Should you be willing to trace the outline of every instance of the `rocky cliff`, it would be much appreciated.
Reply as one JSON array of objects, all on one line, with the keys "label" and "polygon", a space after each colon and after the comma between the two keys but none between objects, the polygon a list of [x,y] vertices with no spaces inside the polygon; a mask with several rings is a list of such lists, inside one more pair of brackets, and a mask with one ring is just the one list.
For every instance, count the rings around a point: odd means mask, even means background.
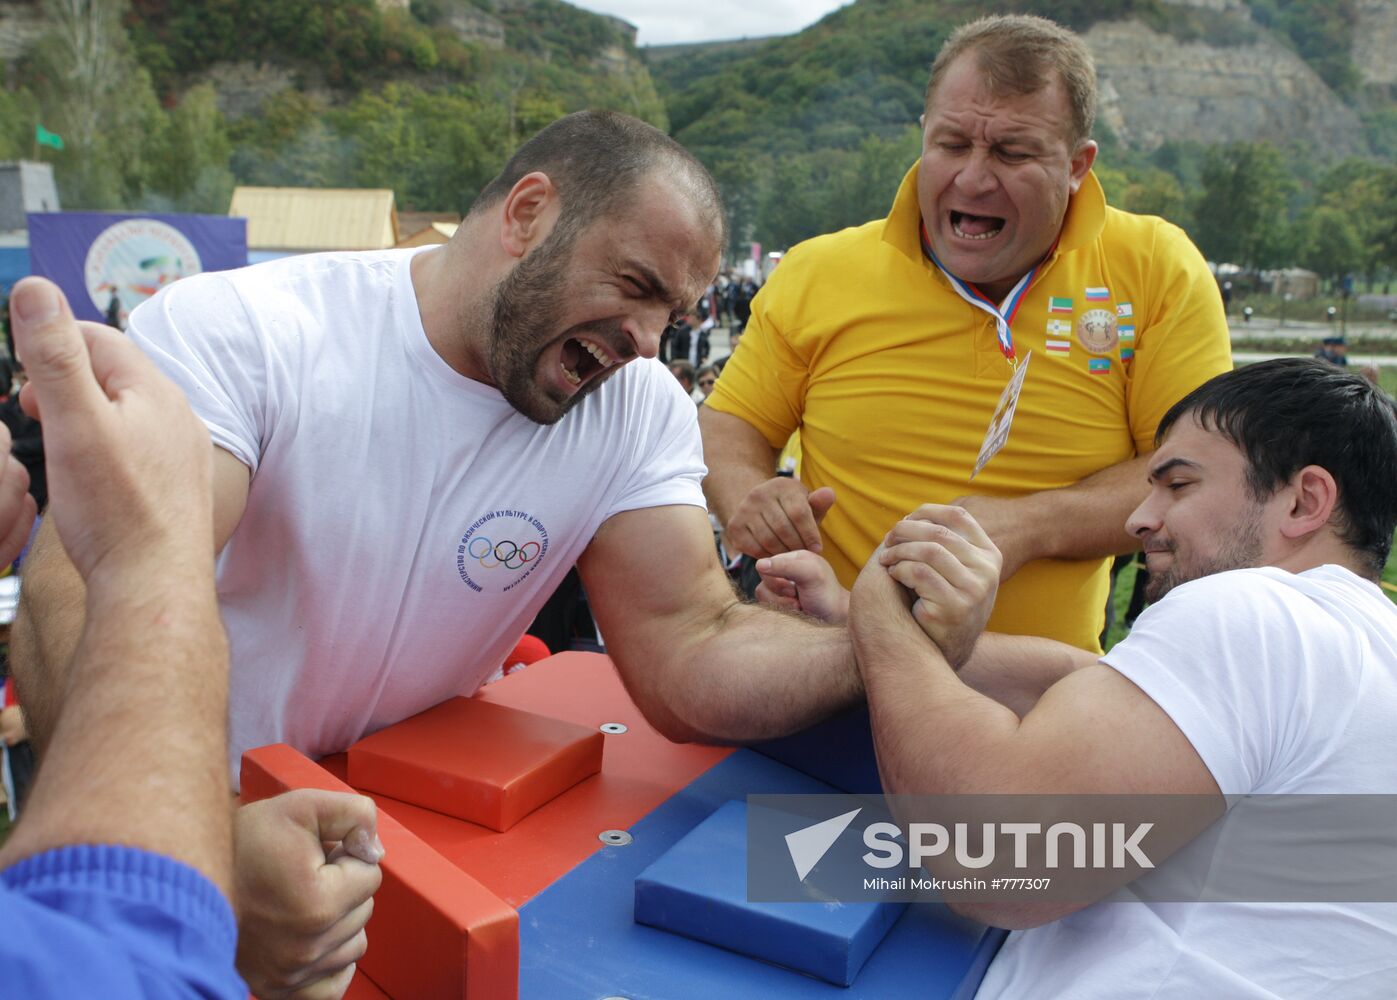
[{"label": "rocky cliff", "polygon": [[[1287,44],[1257,25],[1245,0],[1166,0],[1184,16],[1201,17],[1230,30],[1232,44],[1221,44],[1204,31],[1196,40],[1184,41],[1135,21],[1100,22],[1085,35],[1098,63],[1101,86],[1101,119],[1127,147],[1150,150],[1167,141],[1223,142],[1266,138],[1304,142],[1335,156],[1367,152],[1362,125],[1353,106],[1342,101]],[[1397,0],[1353,0],[1356,16],[1351,57],[1365,87],[1356,105],[1371,112],[1397,97]],[[267,94],[307,81],[283,67],[249,63],[212,66],[205,74],[218,86],[222,108],[235,116],[256,107]],[[503,12],[528,10],[540,0],[495,0],[491,14],[469,0],[441,0],[442,25],[463,41],[498,50],[506,44]],[[13,64],[45,29],[37,0],[0,0],[0,70],[7,69],[13,87]],[[634,26],[614,18],[605,18],[615,34],[615,42],[601,46],[590,61],[599,74],[628,82],[653,98],[653,88],[644,65],[634,56]],[[687,60],[702,60],[707,50],[721,51],[728,43],[672,47]],[[653,64],[661,61],[667,50],[654,48],[646,53]],[[383,5],[400,5],[406,0],[376,0]]]},{"label": "rocky cliff", "polygon": [[1358,21],[1352,58],[1365,83],[1391,87],[1397,84],[1397,0],[1357,0]]},{"label": "rocky cliff", "polygon": [[[1264,139],[1305,141],[1340,156],[1365,151],[1362,126],[1356,114],[1288,47],[1258,31],[1256,43],[1214,47],[1203,42],[1181,42],[1133,21],[1097,23],[1085,36],[1096,60],[1101,91],[1100,118],[1126,146],[1150,150],[1169,140],[1223,142]],[[1374,5],[1392,7],[1392,0],[1370,0]]]}]

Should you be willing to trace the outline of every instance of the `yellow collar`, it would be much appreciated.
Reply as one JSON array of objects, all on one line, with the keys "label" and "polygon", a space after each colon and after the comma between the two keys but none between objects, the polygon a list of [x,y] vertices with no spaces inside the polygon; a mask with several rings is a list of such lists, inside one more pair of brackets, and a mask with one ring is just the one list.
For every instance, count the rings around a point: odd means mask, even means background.
[{"label": "yellow collar", "polygon": [[[1093,172],[1089,171],[1078,191],[1070,200],[1057,248],[1058,253],[1077,249],[1095,241],[1104,226],[1106,207],[1104,192]],[[904,177],[883,228],[882,239],[910,259],[924,261],[920,237],[921,216],[917,192],[917,177],[918,165],[914,164]]]}]

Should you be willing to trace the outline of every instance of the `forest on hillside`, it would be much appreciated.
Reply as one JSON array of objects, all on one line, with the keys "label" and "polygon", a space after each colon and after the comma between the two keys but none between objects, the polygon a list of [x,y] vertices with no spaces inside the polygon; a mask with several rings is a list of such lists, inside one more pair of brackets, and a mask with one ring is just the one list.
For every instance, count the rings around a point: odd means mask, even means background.
[{"label": "forest on hillside", "polygon": [[1211,258],[1250,267],[1307,266],[1330,278],[1349,273],[1372,275],[1397,268],[1397,116],[1390,93],[1362,93],[1351,53],[1357,12],[1353,0],[1252,0],[1250,23],[1216,10],[1169,5],[1158,0],[1014,0],[1010,2],[861,0],[800,33],[706,59],[662,60],[652,67],[675,136],[707,163],[727,192],[734,230],[777,248],[885,214],[902,175],[918,156],[924,88],[931,56],[954,27],[990,9],[1042,14],[1083,32],[1101,20],[1135,19],[1172,38],[1221,46],[1248,44],[1263,30],[1293,48],[1331,88],[1361,109],[1370,154],[1339,161],[1303,139],[1211,145],[1202,139],[1167,142],[1149,153],[1128,149],[1099,121],[1097,173],[1115,205],[1168,218],[1189,230]]},{"label": "forest on hillside", "polygon": [[[1212,46],[1247,45],[1263,33],[1293,49],[1361,117],[1367,153],[1342,160],[1299,137],[1215,146],[1204,140],[1171,141],[1147,152],[1126,147],[1103,125],[1097,171],[1114,204],[1167,217],[1188,229],[1210,257],[1256,268],[1300,264],[1332,277],[1349,273],[1375,275],[1397,269],[1397,116],[1392,93],[1365,85],[1352,59],[1358,0],[1249,0],[1249,17],[1149,0],[859,0],[797,34],[738,49],[715,48],[649,64],[622,25],[555,0],[413,0],[407,9],[382,9],[371,0],[34,0],[47,29],[7,71],[0,97],[0,160],[40,155],[55,166],[65,207],[225,212],[234,183],[393,188],[400,210],[464,210],[521,138],[565,112],[588,106],[622,109],[667,129],[711,167],[728,200],[734,246],[753,239],[772,249],[884,214],[901,176],[919,154],[918,118],[929,60],[952,27],[989,9],[1044,13],[1082,31],[1101,21],[1132,19],[1181,42],[1204,39]],[[220,68],[251,66],[267,85],[236,102],[221,85]],[[35,125],[63,138],[62,150],[35,145]],[[497,34],[492,41],[460,27],[483,17]]]},{"label": "forest on hillside", "polygon": [[[34,155],[34,124],[62,137],[64,149],[40,151],[55,166],[63,202],[68,208],[137,208],[226,213],[233,184],[394,188],[400,209],[463,211],[521,139],[564,113],[589,106],[618,108],[665,128],[665,110],[633,45],[613,23],[556,0],[480,6],[505,29],[502,48],[465,39],[445,22],[467,0],[414,0],[409,10],[384,10],[367,0],[37,0],[51,27],[12,70],[0,98],[0,160]],[[288,85],[268,93],[255,108],[226,112],[208,73],[231,63],[282,73]],[[619,46],[631,58],[624,69],[599,69],[600,56]]]}]

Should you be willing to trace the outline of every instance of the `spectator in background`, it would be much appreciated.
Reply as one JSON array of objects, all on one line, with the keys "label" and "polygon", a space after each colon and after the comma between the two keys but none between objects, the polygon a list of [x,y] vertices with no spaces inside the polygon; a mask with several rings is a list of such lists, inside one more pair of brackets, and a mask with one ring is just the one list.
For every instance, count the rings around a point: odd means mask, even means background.
[{"label": "spectator in background", "polygon": [[734,326],[739,331],[745,327],[751,316],[751,304],[758,291],[755,281],[750,276],[743,276],[740,281],[736,284],[733,297],[733,304]]},{"label": "spectator in background", "polygon": [[20,404],[20,392],[27,379],[23,367],[15,366],[10,390],[0,402],[0,421],[9,431],[11,442],[11,453],[25,468],[29,476],[29,493],[34,498],[38,511],[43,511],[47,505],[47,483],[43,440],[41,424],[25,412]]},{"label": "spectator in background", "polygon": [[693,342],[689,359],[696,369],[706,364],[710,354],[710,346],[711,334],[718,324],[716,298],[711,286],[696,306],[694,318],[690,321],[696,326],[697,335]]},{"label": "spectator in background", "polygon": [[712,321],[703,321],[701,311],[705,300],[701,300],[699,307],[685,312],[676,318],[661,334],[658,357],[664,363],[685,359],[696,369],[707,360],[709,353],[709,342],[710,332],[716,324]]},{"label": "spectator in background", "polygon": [[113,288],[105,315],[105,320],[108,326],[118,330],[124,330],[124,324],[122,320],[122,308],[117,289]]},{"label": "spectator in background", "polygon": [[663,362],[667,364],[675,360],[688,359],[695,334],[690,315],[686,313],[680,316],[663,331],[661,335],[658,357]]},{"label": "spectator in background", "polygon": [[698,370],[696,377],[696,384],[705,401],[712,392],[719,374],[714,365],[706,365]]},{"label": "spectator in background", "polygon": [[16,699],[13,680],[7,676],[0,680],[0,779],[3,783],[6,796],[6,809],[11,822],[16,821],[30,789],[37,766],[36,755],[28,739],[21,708]]},{"label": "spectator in background", "polygon": [[722,271],[718,276],[712,289],[721,322],[730,324],[733,319],[732,309],[734,277],[731,271]]},{"label": "spectator in background", "polygon": [[712,364],[716,375],[721,375],[723,369],[737,349],[743,333],[743,327],[733,326],[730,331],[729,336],[729,354],[717,360]]},{"label": "spectator in background", "polygon": [[1349,362],[1347,356],[1347,346],[1344,336],[1327,336],[1322,339],[1321,348],[1314,354],[1315,358],[1340,366],[1347,366]]},{"label": "spectator in background", "polygon": [[670,362],[668,367],[688,395],[692,396],[695,385],[695,368],[689,361],[681,359],[677,359]]}]

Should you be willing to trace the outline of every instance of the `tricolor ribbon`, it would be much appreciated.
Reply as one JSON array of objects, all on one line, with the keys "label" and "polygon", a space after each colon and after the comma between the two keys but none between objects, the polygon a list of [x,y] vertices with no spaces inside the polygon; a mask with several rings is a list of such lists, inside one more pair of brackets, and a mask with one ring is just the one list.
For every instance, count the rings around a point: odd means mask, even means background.
[{"label": "tricolor ribbon", "polygon": [[995,319],[998,344],[1001,352],[1012,367],[1016,365],[1016,357],[1011,328],[1014,319],[1023,299],[1037,274],[1056,249],[1056,241],[1045,257],[1017,282],[999,306],[973,284],[956,277],[939,261],[932,248],[926,228],[923,222],[920,227],[923,252],[945,277],[960,296],[971,305],[988,313]]}]

